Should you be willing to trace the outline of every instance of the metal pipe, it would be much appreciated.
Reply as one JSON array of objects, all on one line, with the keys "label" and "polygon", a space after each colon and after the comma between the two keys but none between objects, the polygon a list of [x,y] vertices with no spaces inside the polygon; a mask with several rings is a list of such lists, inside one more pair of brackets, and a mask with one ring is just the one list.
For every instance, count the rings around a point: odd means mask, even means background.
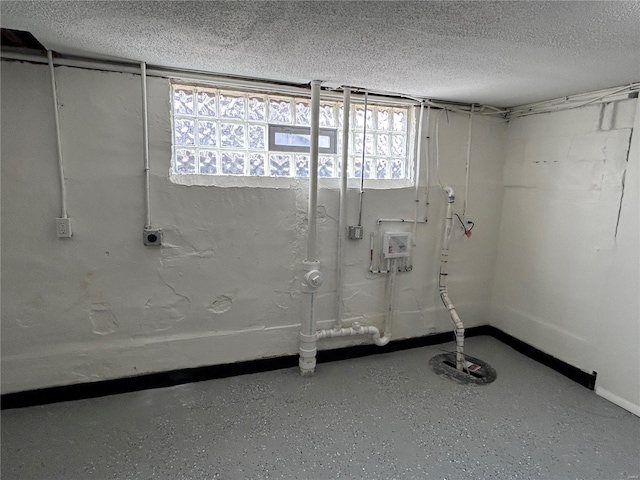
[{"label": "metal pipe", "polygon": [[364,187],[365,165],[366,142],[367,122],[368,96],[368,92],[365,92],[364,111],[363,139],[362,153],[360,187],[359,210],[358,222],[358,226],[362,226],[362,215],[363,205]]},{"label": "metal pipe", "polygon": [[336,328],[341,328],[344,310],[343,301],[343,271],[345,254],[344,251],[344,244],[346,241],[346,211],[347,189],[349,132],[350,97],[351,93],[350,88],[344,88],[343,97],[343,127],[341,176],[339,206],[338,231],[337,256],[336,281]]},{"label": "metal pipe", "polygon": [[448,186],[443,189],[447,197],[447,206],[445,224],[445,229],[441,254],[441,263],[439,277],[439,291],[443,304],[448,311],[455,326],[456,350],[456,368],[462,372],[465,365],[463,347],[464,349],[464,326],[453,305],[448,296],[447,281],[447,269],[449,246],[453,222],[453,206],[455,199],[455,194],[452,188]]},{"label": "metal pipe", "polygon": [[468,135],[467,154],[466,164],[465,179],[465,194],[463,208],[463,218],[466,217],[468,201],[469,178],[470,172],[471,145],[472,137],[472,131],[474,108],[474,104],[471,107],[471,112],[469,115],[469,124]]},{"label": "metal pipe", "polygon": [[145,179],[145,228],[151,228],[152,223],[151,221],[150,198],[150,179],[149,156],[148,123],[147,87],[146,63],[141,61],[140,66],[141,77],[142,95],[142,108],[143,130],[144,167]]},{"label": "metal pipe", "polygon": [[310,139],[309,193],[308,205],[307,260],[311,262],[316,261],[317,233],[317,205],[318,183],[318,161],[319,151],[318,147],[319,133],[320,85],[321,81],[315,80],[311,82],[311,104]]},{"label": "metal pipe", "polygon": [[51,50],[47,50],[47,54],[52,92],[54,108],[54,117],[56,136],[57,153],[59,174],[61,189],[61,218],[68,218],[67,207],[67,203],[66,186],[63,163],[63,156],[61,142],[61,137],[58,104],[56,83],[54,69],[53,59]]}]

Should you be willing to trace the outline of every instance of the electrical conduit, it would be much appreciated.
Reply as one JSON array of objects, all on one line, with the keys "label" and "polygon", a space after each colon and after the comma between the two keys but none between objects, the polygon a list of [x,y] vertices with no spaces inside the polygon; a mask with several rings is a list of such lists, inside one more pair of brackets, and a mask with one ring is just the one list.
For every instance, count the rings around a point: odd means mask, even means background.
[{"label": "electrical conduit", "polygon": [[439,291],[441,299],[445,307],[448,311],[455,326],[456,352],[456,369],[462,371],[465,365],[463,347],[464,349],[464,326],[448,296],[447,283],[447,269],[449,246],[453,223],[453,206],[455,199],[455,194],[452,188],[448,186],[443,188],[447,198],[447,205],[444,236],[441,254],[441,263],[439,277]]},{"label": "electrical conduit", "polygon": [[[378,346],[384,346],[390,342],[390,325],[394,311],[394,290],[390,289],[389,302],[385,319],[385,332],[382,336],[378,328],[374,326],[363,326],[354,321],[351,326],[346,328],[342,326],[344,312],[343,299],[343,276],[344,254],[344,244],[346,240],[346,206],[347,184],[347,173],[349,137],[350,93],[350,89],[345,87],[343,99],[343,135],[341,185],[339,201],[338,240],[336,291],[336,323],[334,328],[321,330],[316,333],[316,340],[328,338],[362,335],[372,335],[374,343]],[[373,245],[371,245],[371,261],[373,258]],[[366,107],[365,109],[365,126],[366,124]],[[362,205],[360,205],[360,213],[362,210]],[[363,191],[361,187],[361,199]]]},{"label": "electrical conduit", "polygon": [[63,158],[61,142],[61,137],[59,116],[56,83],[54,69],[53,59],[51,50],[47,50],[47,54],[52,92],[54,107],[54,118],[56,134],[58,165],[61,188],[61,218],[68,218],[67,206],[66,185],[63,164]]}]

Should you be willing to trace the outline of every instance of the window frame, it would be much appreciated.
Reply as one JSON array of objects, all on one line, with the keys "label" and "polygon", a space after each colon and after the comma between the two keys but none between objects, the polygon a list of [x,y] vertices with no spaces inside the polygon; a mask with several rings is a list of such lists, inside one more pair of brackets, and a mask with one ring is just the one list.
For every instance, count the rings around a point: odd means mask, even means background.
[{"label": "window frame", "polygon": [[[196,138],[190,145],[178,145],[175,135],[176,121],[188,117],[192,119],[193,135],[197,134],[202,115],[199,114],[197,101],[200,93],[208,91],[215,100],[216,117],[208,117],[203,120],[215,122],[218,127],[222,124],[234,124],[235,120],[221,117],[219,101],[226,94],[241,94],[244,99],[243,111],[244,118],[237,120],[238,124],[244,124],[244,141],[247,142],[249,128],[253,120],[249,118],[247,102],[254,96],[269,105],[272,100],[280,100],[291,104],[291,116],[296,117],[296,107],[301,100],[308,106],[310,102],[310,91],[300,89],[300,92],[278,91],[276,84],[272,88],[258,89],[209,84],[182,79],[174,79],[170,81],[171,145],[170,178],[173,183],[191,185],[252,186],[279,186],[286,179],[289,184],[308,178],[308,167],[306,174],[297,175],[296,166],[297,154],[308,154],[308,147],[291,147],[282,150],[270,148],[270,130],[302,129],[309,130],[308,125],[273,124],[269,118],[269,107],[265,106],[264,117],[258,122],[266,128],[265,146],[261,149],[263,174],[250,174],[250,154],[254,153],[246,142],[239,149],[244,157],[244,169],[238,173],[223,171],[222,155],[227,153],[227,148],[221,147],[219,127],[215,145],[201,145]],[[417,104],[407,101],[396,101],[383,97],[378,101],[370,95],[368,104],[367,127],[366,180],[369,188],[398,188],[415,185],[415,167],[417,112]],[[403,136],[403,155],[394,157],[375,155],[377,146],[371,144],[380,132],[371,128],[372,118],[378,110],[388,110],[392,118],[395,110],[404,112],[404,131],[396,132],[391,125],[385,133],[390,144],[393,136]],[[336,151],[320,149],[320,157],[329,155],[333,159],[332,174],[319,177],[320,182],[330,182],[334,179],[339,179],[342,160],[341,148],[342,144],[342,96],[334,92],[323,91],[320,98],[325,107],[332,103],[334,127],[321,127],[321,132],[331,135]],[[364,96],[353,95],[351,104],[348,165],[350,184],[359,179],[362,156],[362,148],[356,149],[356,138],[361,142]],[[289,171],[282,176],[268,173],[271,154],[287,154],[291,162]],[[192,113],[178,112],[174,101],[174,90],[181,88],[191,92]],[[177,150],[190,150],[196,158],[191,172],[178,172]],[[377,166],[381,161],[399,159],[403,165],[403,176],[393,177],[392,167],[386,167],[385,177],[378,179]],[[203,151],[218,154],[216,171],[205,172],[199,163]]]}]

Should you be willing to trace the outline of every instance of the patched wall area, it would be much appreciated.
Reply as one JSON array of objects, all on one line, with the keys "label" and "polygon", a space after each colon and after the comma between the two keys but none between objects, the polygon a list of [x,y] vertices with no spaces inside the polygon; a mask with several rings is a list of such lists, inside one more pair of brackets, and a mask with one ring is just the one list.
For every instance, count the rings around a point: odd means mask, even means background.
[{"label": "patched wall area", "polygon": [[504,175],[505,193],[492,305],[492,324],[548,353],[584,370],[597,372],[597,389],[610,392],[630,404],[625,408],[640,408],[640,389],[638,341],[640,337],[638,232],[639,210],[638,202],[639,172],[637,98],[559,112],[535,115],[511,120],[508,130]]},{"label": "patched wall area", "polygon": [[[297,353],[300,320],[304,314],[300,270],[306,247],[308,182],[299,178],[283,188],[191,186],[174,184],[169,178],[171,152],[170,83],[166,79],[148,78],[152,221],[155,227],[163,228],[163,247],[144,247],[142,240],[144,221],[144,183],[140,76],[56,67],[69,216],[72,220],[73,238],[60,240],[55,233],[55,218],[60,215],[60,196],[51,93],[47,66],[2,61],[2,393],[206,365],[219,364]],[[467,327],[487,323],[502,201],[503,149],[506,123],[479,117],[474,125],[469,211],[477,224],[470,239],[457,229],[451,242],[449,293]],[[394,339],[452,330],[451,322],[439,299],[437,282],[445,203],[432,174],[428,225],[418,224],[418,240],[413,252],[413,272],[397,275],[397,319],[392,328]],[[366,190],[364,205],[365,240],[346,244],[345,291],[345,317],[381,327],[384,309],[384,275],[369,273],[369,233],[375,229],[377,218],[414,217],[414,188]],[[318,250],[325,281],[316,296],[316,316],[320,328],[328,328],[335,317],[335,278],[339,189],[337,180],[322,182],[318,200]],[[468,116],[451,113],[440,122],[441,179],[459,191],[460,209],[464,187]],[[349,189],[347,211],[350,224],[357,220],[358,191]],[[325,340],[319,348],[369,342],[367,338]],[[410,225],[384,227],[409,232]]]}]

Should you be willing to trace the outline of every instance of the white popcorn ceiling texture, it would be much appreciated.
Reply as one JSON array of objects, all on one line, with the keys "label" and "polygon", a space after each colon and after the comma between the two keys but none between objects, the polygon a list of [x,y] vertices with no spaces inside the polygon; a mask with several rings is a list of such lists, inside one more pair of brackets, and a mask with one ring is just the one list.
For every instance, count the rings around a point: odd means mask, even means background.
[{"label": "white popcorn ceiling texture", "polygon": [[1,8],[2,27],[31,31],[46,47],[63,53],[123,58],[164,66],[304,84],[315,78],[344,85],[452,101],[483,103],[498,106],[511,106],[640,81],[640,2],[562,2],[508,2],[302,1],[157,2],[81,1],[58,2],[2,1]]}]

